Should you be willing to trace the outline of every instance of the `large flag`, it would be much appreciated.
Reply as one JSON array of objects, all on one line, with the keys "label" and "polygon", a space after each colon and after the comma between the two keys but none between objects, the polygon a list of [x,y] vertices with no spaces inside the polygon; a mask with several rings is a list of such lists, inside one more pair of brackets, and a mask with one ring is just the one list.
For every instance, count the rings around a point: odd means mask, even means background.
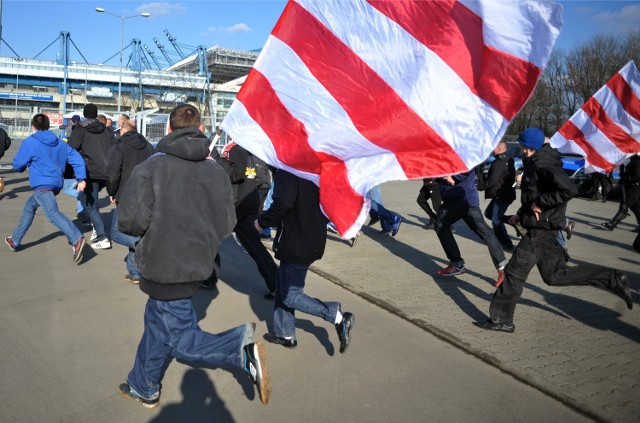
[{"label": "large flag", "polygon": [[551,145],[564,153],[572,153],[582,155],[585,159],[585,167],[587,172],[609,172],[616,166],[621,164],[629,157],[640,152],[640,74],[633,61],[628,63],[588,100],[558,131],[551,139]]},{"label": "large flag", "polygon": [[290,0],[222,124],[222,128],[238,143],[271,164],[313,181],[320,187],[321,207],[345,238],[353,237],[366,220],[370,202],[363,197],[372,187],[389,180],[405,180],[440,176],[467,171],[485,160],[503,135],[510,121],[529,98],[546,63],[561,26],[561,6],[548,1],[462,0]]}]

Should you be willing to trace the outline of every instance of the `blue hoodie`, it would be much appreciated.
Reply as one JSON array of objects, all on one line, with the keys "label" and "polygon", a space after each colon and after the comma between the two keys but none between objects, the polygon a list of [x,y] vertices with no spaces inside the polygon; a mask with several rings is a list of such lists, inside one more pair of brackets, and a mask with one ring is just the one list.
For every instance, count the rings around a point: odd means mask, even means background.
[{"label": "blue hoodie", "polygon": [[86,176],[84,161],[79,153],[62,141],[52,131],[38,131],[23,141],[13,161],[13,167],[15,172],[22,172],[29,166],[29,177],[31,187],[35,190],[48,190],[57,192],[61,190],[63,185],[63,175],[66,163],[72,164],[77,180],[84,180]]},{"label": "blue hoodie", "polygon": [[456,184],[450,186],[443,178],[439,178],[438,181],[440,185],[442,200],[460,204],[467,207],[479,207],[479,196],[476,184],[476,176],[474,170],[452,176]]}]

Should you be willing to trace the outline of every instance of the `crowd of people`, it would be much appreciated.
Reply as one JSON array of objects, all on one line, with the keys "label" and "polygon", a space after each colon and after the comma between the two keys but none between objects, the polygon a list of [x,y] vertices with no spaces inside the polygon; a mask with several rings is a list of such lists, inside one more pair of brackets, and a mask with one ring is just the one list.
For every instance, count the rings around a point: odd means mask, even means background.
[{"label": "crowd of people", "polygon": [[[127,115],[121,115],[115,130],[93,103],[83,109],[84,120],[74,115],[63,141],[50,131],[48,116],[39,113],[32,118],[33,135],[24,140],[12,163],[17,173],[28,169],[33,195],[27,199],[18,226],[4,241],[12,251],[18,251],[39,207],[48,219],[68,237],[74,263],[81,263],[86,240],[78,226],[91,224],[90,247],[96,250],[109,249],[114,243],[127,247],[125,279],[149,295],[144,314],[144,330],[131,371],[119,391],[150,409],[159,405],[161,380],[172,358],[213,366],[230,365],[242,368],[255,383],[262,403],[270,402],[271,380],[267,366],[265,344],[254,339],[255,324],[247,323],[215,335],[199,328],[191,299],[200,287],[214,288],[220,271],[220,245],[232,233],[256,264],[267,288],[264,298],[275,302],[269,331],[262,336],[265,341],[288,348],[296,348],[295,311],[311,314],[335,325],[341,354],[350,346],[355,318],[339,301],[325,301],[308,296],[304,291],[309,266],[324,255],[328,220],[320,208],[318,186],[285,170],[272,169],[250,152],[231,141],[220,155],[211,139],[205,136],[200,112],[191,105],[179,105],[169,115],[169,133],[153,148]],[[436,275],[449,278],[466,272],[465,263],[454,235],[453,224],[461,220],[485,243],[497,274],[488,320],[474,323],[484,330],[515,332],[514,311],[530,271],[536,265],[545,283],[556,286],[587,285],[608,290],[623,299],[630,310],[634,305],[625,272],[588,264],[566,266],[569,259],[564,232],[570,239],[575,223],[566,218],[567,204],[578,192],[562,169],[559,153],[550,146],[542,130],[530,127],[517,138],[524,158],[519,209],[512,216],[506,213],[516,198],[516,173],[504,141],[497,144],[489,171],[476,170],[424,180],[416,201],[430,218],[424,229],[434,229],[449,264]],[[612,231],[631,209],[640,223],[640,157],[633,156],[622,172],[623,198],[617,215],[603,226]],[[369,225],[381,222],[381,235],[397,236],[403,217],[384,208],[378,186],[366,194],[372,206]],[[77,224],[59,211],[55,197],[61,190],[76,200]],[[112,206],[111,229],[107,232],[99,206],[100,191],[105,187]],[[272,248],[278,265],[261,240],[276,227]],[[515,246],[504,224],[513,226],[521,240]],[[480,209],[479,190],[490,201],[483,213]],[[632,246],[640,253],[640,234]]]}]

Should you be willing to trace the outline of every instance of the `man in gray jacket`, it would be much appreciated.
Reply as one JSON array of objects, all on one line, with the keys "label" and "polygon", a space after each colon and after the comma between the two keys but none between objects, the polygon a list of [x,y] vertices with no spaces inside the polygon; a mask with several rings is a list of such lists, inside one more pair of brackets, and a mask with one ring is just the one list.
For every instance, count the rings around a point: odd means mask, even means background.
[{"label": "man in gray jacket", "polygon": [[255,324],[244,324],[219,334],[211,334],[200,329],[192,303],[192,298],[202,282],[210,277],[221,242],[231,233],[235,224],[234,202],[229,179],[223,169],[209,157],[209,141],[203,133],[200,113],[193,106],[185,104],[176,107],[170,114],[170,133],[158,143],[155,154],[133,170],[118,204],[120,232],[142,237],[136,246],[136,260],[140,273],[139,288],[149,296],[144,315],[144,333],[139,345],[133,367],[125,383],[120,384],[120,391],[125,397],[139,401],[148,409],[159,405],[161,380],[168,365],[174,357],[182,361],[208,365],[215,369],[227,364],[243,368],[257,386],[261,401],[266,405],[270,400],[271,382],[266,363],[266,352],[263,342],[253,342]]}]

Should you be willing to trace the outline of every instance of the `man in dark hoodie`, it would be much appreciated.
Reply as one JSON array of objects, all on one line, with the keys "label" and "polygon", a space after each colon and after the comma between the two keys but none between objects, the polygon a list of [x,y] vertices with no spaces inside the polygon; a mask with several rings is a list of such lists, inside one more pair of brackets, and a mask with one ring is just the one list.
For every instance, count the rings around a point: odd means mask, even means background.
[{"label": "man in dark hoodie", "polygon": [[132,283],[138,283],[140,279],[140,274],[135,262],[135,245],[139,238],[122,233],[118,229],[118,210],[117,206],[127,181],[131,173],[136,166],[151,156],[154,152],[153,146],[137,130],[135,121],[127,120],[122,125],[119,139],[113,143],[109,150],[107,162],[107,172],[108,176],[107,189],[112,204],[116,205],[113,211],[111,230],[111,237],[112,241],[128,248],[129,251],[125,259],[128,272],[124,279]]},{"label": "man in dark hoodie", "polygon": [[268,291],[263,297],[267,299],[275,299],[276,285],[276,276],[278,268],[274,260],[260,239],[260,234],[254,229],[254,221],[258,215],[260,207],[260,200],[258,186],[256,166],[256,158],[243,147],[231,142],[225,148],[221,157],[217,159],[219,164],[225,169],[230,179],[235,199],[235,210],[237,222],[234,231],[240,243],[255,262],[259,272],[265,281]]},{"label": "man in dark hoodie", "polygon": [[488,321],[474,323],[483,329],[497,331],[514,332],[513,318],[516,304],[523,291],[524,284],[533,266],[537,266],[544,282],[552,286],[588,285],[610,290],[623,299],[630,310],[634,306],[628,284],[626,274],[619,270],[588,264],[581,264],[567,268],[561,246],[557,243],[557,232],[565,225],[565,213],[568,201],[579,192],[563,170],[560,154],[547,143],[543,132],[536,128],[529,128],[521,133],[518,140],[522,150],[524,169],[521,185],[521,208],[510,220],[511,224],[520,224],[527,230],[506,267],[504,281],[498,287],[491,302]]},{"label": "man in dark hoodie", "polygon": [[491,164],[486,179],[482,173],[478,174],[478,190],[485,190],[485,198],[491,200],[486,209],[484,214],[487,219],[491,220],[494,233],[505,251],[513,251],[514,247],[512,242],[508,235],[503,221],[505,213],[509,206],[516,199],[515,184],[515,168],[513,159],[507,156],[507,146],[506,142],[500,141],[493,151],[495,159]]},{"label": "man in dark hoodie", "polygon": [[85,165],[87,173],[87,187],[84,191],[85,195],[80,197],[85,211],[93,227],[91,247],[95,249],[104,249],[111,248],[111,244],[105,232],[104,223],[100,214],[98,204],[100,190],[106,186],[107,177],[107,160],[108,150],[113,140],[111,134],[106,129],[105,125],[97,120],[97,108],[95,104],[89,103],[83,108],[84,122],[71,132],[68,143],[71,147],[80,152],[85,161]]},{"label": "man in dark hoodie", "polygon": [[192,105],[184,104],[176,107],[169,116],[169,134],[160,140],[156,149],[157,153],[136,167],[129,178],[118,205],[120,231],[141,238],[136,247],[136,260],[141,276],[138,287],[149,296],[144,315],[144,333],[138,348],[133,368],[119,389],[124,396],[138,401],[149,409],[159,405],[161,383],[165,370],[174,357],[181,361],[218,368],[224,365],[238,366],[246,371],[257,387],[261,401],[266,404],[270,401],[271,381],[266,364],[266,352],[263,342],[253,342],[255,324],[244,324],[219,334],[211,334],[200,329],[191,299],[201,284],[211,276],[215,258],[222,242],[231,232],[235,224],[234,204],[230,182],[225,172],[209,155],[209,140],[203,133],[200,113]]},{"label": "man in dark hoodie", "polygon": [[311,297],[304,293],[306,275],[311,264],[322,257],[325,249],[327,220],[320,207],[319,188],[312,182],[281,169],[275,172],[274,181],[273,201],[269,209],[263,212],[254,223],[255,229],[260,232],[267,227],[278,227],[273,246],[276,258],[281,260],[277,275],[277,289],[274,307],[273,331],[264,335],[264,340],[289,348],[297,347],[297,340],[295,334],[295,310],[321,318],[335,325],[340,343],[340,352],[344,353],[349,346],[355,317],[351,312],[341,312],[341,304],[337,302],[322,301]]},{"label": "man in dark hoodie", "polygon": [[59,211],[55,197],[63,187],[63,174],[67,162],[72,166],[78,182],[77,189],[81,192],[85,187],[85,167],[81,156],[49,130],[50,124],[49,118],[44,114],[36,114],[32,119],[31,124],[35,133],[23,141],[13,161],[13,167],[16,172],[22,172],[29,167],[29,180],[34,192],[25,204],[21,218],[12,235],[5,238],[6,243],[12,251],[18,251],[21,247],[20,243],[33,221],[37,209],[41,206],[48,220],[67,236],[69,242],[73,247],[73,261],[78,264],[82,258],[82,250],[85,244],[85,239],[79,230],[64,214]]}]

